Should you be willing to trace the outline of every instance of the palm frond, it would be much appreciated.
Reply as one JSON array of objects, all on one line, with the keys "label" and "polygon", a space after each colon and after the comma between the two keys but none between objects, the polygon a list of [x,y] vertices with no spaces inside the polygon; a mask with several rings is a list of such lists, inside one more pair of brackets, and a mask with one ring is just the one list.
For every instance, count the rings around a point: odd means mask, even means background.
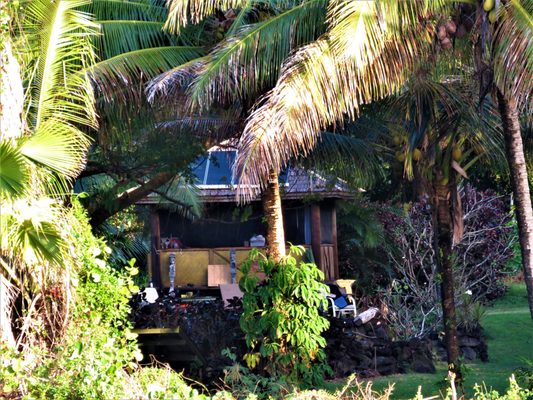
[{"label": "palm frond", "polygon": [[298,161],[311,168],[342,179],[347,182],[350,186],[358,188],[363,187],[368,187],[375,183],[380,177],[384,177],[384,165],[382,156],[387,152],[385,148],[379,144],[390,135],[389,122],[385,119],[386,115],[380,109],[381,103],[377,106],[365,107],[365,110],[356,121],[348,123],[340,129],[334,132],[325,131],[320,134],[317,144],[309,156]]},{"label": "palm frond", "polygon": [[82,8],[84,10],[95,15],[95,19],[100,21],[107,20],[124,20],[147,21],[165,21],[167,17],[168,13],[164,0],[93,0]]},{"label": "palm frond", "polygon": [[169,183],[158,189],[156,193],[160,194],[160,200],[159,207],[163,207],[172,211],[177,212],[187,218],[193,218],[201,216],[203,209],[203,204],[200,199],[198,188],[193,184],[189,183],[184,177],[178,175],[169,182]]},{"label": "palm frond", "polygon": [[245,25],[247,20],[248,16],[254,8],[254,0],[248,0],[239,11],[236,17],[231,26],[227,32],[227,35],[232,35],[236,33],[241,27]]},{"label": "palm frond", "polygon": [[380,177],[384,177],[383,163],[377,150],[377,146],[365,137],[355,137],[344,134],[329,132],[322,132],[316,146],[313,151],[303,162],[315,170],[325,172],[329,175],[337,177],[349,182],[352,187],[367,187],[371,185]]},{"label": "palm frond", "polygon": [[360,14],[358,21],[358,35],[350,47],[343,49],[325,39],[316,42],[299,50],[284,65],[276,87],[260,102],[260,106],[250,115],[239,144],[239,153],[235,164],[234,173],[239,179],[238,195],[248,200],[258,186],[262,189],[270,168],[281,169],[290,158],[300,153],[307,154],[315,146],[318,132],[341,121],[347,116],[355,120],[361,105],[384,97],[399,90],[406,79],[408,70],[430,45],[433,26],[418,23],[409,30],[405,27],[394,37],[382,24],[377,14],[372,19],[366,14]]},{"label": "palm frond", "polygon": [[290,7],[263,21],[243,26],[216,46],[203,61],[192,84],[189,89],[191,105],[195,108],[202,109],[207,109],[212,105],[218,103],[223,104],[230,103],[243,98],[254,98],[276,82],[282,63],[291,51],[316,38],[323,32],[326,0],[309,0]]},{"label": "palm frond", "polygon": [[143,49],[122,54],[96,64],[87,71],[93,78],[99,90],[108,97],[112,97],[113,93],[120,90],[122,86],[130,84],[135,81],[142,78],[149,79],[163,72],[185,63],[202,55],[202,48],[190,46],[171,46],[167,47],[162,47]]},{"label": "palm frond", "polygon": [[146,88],[147,98],[149,102],[153,103],[158,96],[169,99],[174,98],[180,93],[184,93],[184,89],[189,86],[198,72],[205,63],[207,59],[207,56],[203,56],[169,69],[156,77],[149,82]]},{"label": "palm frond", "polygon": [[22,117],[24,104],[24,96],[23,85],[19,63],[13,51],[13,46],[9,37],[3,37],[3,41],[0,50],[0,57],[2,61],[0,81],[0,140],[17,138],[23,135],[25,125]]},{"label": "palm frond", "polygon": [[21,197],[24,193],[28,177],[28,171],[23,157],[18,148],[12,145],[11,141],[0,141],[0,199],[13,198]]},{"label": "palm frond", "polygon": [[16,286],[11,283],[9,279],[7,279],[1,271],[5,268],[0,264],[0,341],[15,349],[16,345],[15,340],[13,335],[11,323],[12,319],[12,310],[18,295],[19,291]]},{"label": "palm frond", "polygon": [[166,28],[172,32],[177,32],[189,23],[198,23],[208,16],[212,15],[218,10],[227,10],[231,8],[239,9],[247,6],[247,0],[168,0],[169,12],[168,18],[166,24]]},{"label": "palm frond", "polygon": [[98,31],[91,15],[76,9],[88,3],[88,0],[61,0],[54,2],[43,0],[35,0],[27,4],[23,21],[23,28],[28,44],[28,56],[33,60],[23,69],[33,75],[27,76],[30,95],[26,97],[32,127],[37,128],[50,117],[68,124],[80,124],[88,126],[95,126],[96,122],[92,89],[87,75],[81,72],[94,62],[94,54],[90,39]]},{"label": "palm frond", "polygon": [[65,245],[57,226],[60,217],[59,209],[55,203],[49,199],[32,200],[26,199],[21,199],[16,201],[3,204],[2,219],[0,226],[2,252],[9,257],[21,257],[24,262],[30,265],[45,262],[61,263],[62,254],[61,248]]},{"label": "palm frond", "polygon": [[222,113],[212,114],[177,116],[178,118],[168,119],[157,122],[156,127],[162,131],[189,131],[196,137],[205,139],[210,138],[219,142],[235,135],[239,128],[238,126],[242,121],[236,113],[231,110]]},{"label": "palm frond", "polygon": [[511,0],[505,4],[499,12],[500,22],[493,39],[494,77],[496,84],[506,97],[515,99],[520,108],[531,110],[533,103],[533,60],[533,0]]},{"label": "palm frond", "polygon": [[100,59],[105,60],[121,54],[142,49],[157,47],[172,46],[178,45],[178,41],[177,37],[170,35],[162,30],[164,22],[156,21],[108,20],[106,21],[98,21],[101,28],[101,34],[96,39],[96,48],[100,50]]},{"label": "palm frond", "polygon": [[110,264],[114,266],[121,266],[128,265],[128,263],[131,259],[142,260],[150,251],[150,246],[140,233],[127,232],[122,226],[116,226],[107,221],[98,227],[98,232],[105,238],[106,242],[110,244],[112,250],[109,259]]},{"label": "palm frond", "polygon": [[20,153],[33,162],[45,167],[48,170],[67,178],[74,179],[81,171],[85,165],[86,157],[86,151],[90,142],[88,138],[76,128],[55,119],[50,118],[40,125],[35,134],[28,138],[21,146]]}]

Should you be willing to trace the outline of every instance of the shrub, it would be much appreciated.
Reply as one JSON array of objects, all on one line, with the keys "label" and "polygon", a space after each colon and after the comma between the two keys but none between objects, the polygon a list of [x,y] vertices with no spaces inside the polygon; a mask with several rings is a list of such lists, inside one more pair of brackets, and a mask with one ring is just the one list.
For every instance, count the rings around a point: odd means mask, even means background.
[{"label": "shrub", "polygon": [[521,388],[515,379],[514,375],[509,379],[510,383],[509,388],[506,393],[500,394],[494,390],[487,390],[486,386],[474,385],[474,400],[530,400],[533,396],[533,391]]},{"label": "shrub", "polygon": [[95,238],[92,234],[83,208],[74,200],[70,222],[70,232],[72,247],[78,264],[71,278],[75,291],[73,315],[64,340],[41,366],[34,371],[37,380],[29,386],[29,391],[34,397],[61,399],[80,398],[118,398],[124,389],[124,368],[136,368],[132,360],[142,358],[127,318],[129,311],[128,301],[131,294],[138,289],[133,285],[132,277],[137,271],[132,262],[125,269],[125,273],[119,273],[108,265],[107,260],[110,251],[102,240]]},{"label": "shrub", "polygon": [[[404,214],[386,209],[380,214],[387,240],[395,246],[384,248],[395,271],[395,277],[384,293],[389,310],[389,317],[395,331],[403,338],[420,337],[435,329],[442,319],[439,292],[440,280],[436,267],[430,206],[426,199],[405,207]],[[464,212],[464,233],[462,241],[454,247],[456,295],[458,318],[466,328],[476,326],[483,315],[483,310],[479,303],[485,303],[504,294],[505,288],[502,279],[506,273],[506,264],[512,255],[512,249],[515,239],[512,228],[509,224],[511,218],[502,197],[489,191],[479,192],[467,185],[461,192]]]},{"label": "shrub", "polygon": [[[319,309],[325,301],[323,294],[327,292],[327,287],[320,282],[324,278],[323,274],[314,264],[296,261],[293,254],[303,253],[303,249],[293,247],[290,254],[278,263],[261,255],[258,251],[253,251],[247,261],[242,264],[243,277],[240,282],[240,286],[244,293],[243,302],[243,312],[240,322],[249,351],[244,357],[249,368],[258,367],[274,378],[285,378],[289,383],[307,386],[320,384],[325,373],[332,371],[327,365],[324,349],[326,342],[321,335],[329,326],[328,320],[319,315]],[[252,270],[252,264],[258,263],[258,271],[265,273],[266,277],[260,284],[260,279]]]},{"label": "shrub", "polygon": [[75,198],[62,231],[70,245],[68,252],[74,263],[68,278],[71,296],[63,296],[55,292],[50,292],[57,306],[70,310],[69,318],[65,318],[65,333],[48,346],[30,342],[20,351],[12,351],[7,363],[0,365],[0,372],[4,385],[0,391],[18,392],[31,398],[75,399],[113,399],[121,397],[126,385],[126,370],[136,368],[133,359],[142,357],[136,344],[135,335],[131,332],[127,317],[129,312],[128,301],[131,293],[137,291],[131,278],[137,271],[132,262],[122,274],[110,267],[107,261],[109,250],[103,241],[93,236],[84,210]]}]

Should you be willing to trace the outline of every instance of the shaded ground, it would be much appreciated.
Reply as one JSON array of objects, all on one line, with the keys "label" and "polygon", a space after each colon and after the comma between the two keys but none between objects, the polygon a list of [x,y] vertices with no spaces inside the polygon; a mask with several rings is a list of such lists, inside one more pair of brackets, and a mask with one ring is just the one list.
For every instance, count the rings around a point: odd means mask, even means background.
[{"label": "shaded ground", "polygon": [[[491,387],[501,392],[505,391],[508,386],[508,379],[515,369],[525,365],[524,358],[533,360],[533,324],[528,310],[525,284],[513,284],[504,298],[501,299],[488,309],[482,322],[488,340],[489,354],[489,363],[476,362],[468,364],[468,369],[466,377],[467,397],[472,394],[471,388],[477,383],[485,382],[487,387]],[[422,392],[425,397],[438,394],[441,386],[439,382],[445,375],[446,367],[444,363],[439,363],[435,374],[416,374],[394,375],[373,379],[375,389],[383,389],[390,383],[395,383],[395,389],[391,398],[398,399],[411,399],[415,396],[418,386],[422,385]]]}]

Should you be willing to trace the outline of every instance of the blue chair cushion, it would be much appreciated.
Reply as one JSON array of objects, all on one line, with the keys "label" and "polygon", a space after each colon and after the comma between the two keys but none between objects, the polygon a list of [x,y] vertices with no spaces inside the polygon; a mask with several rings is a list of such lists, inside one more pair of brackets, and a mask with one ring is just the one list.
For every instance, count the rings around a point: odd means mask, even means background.
[{"label": "blue chair cushion", "polygon": [[348,303],[345,298],[345,297],[342,296],[335,299],[334,302],[337,307],[342,309],[348,305]]}]

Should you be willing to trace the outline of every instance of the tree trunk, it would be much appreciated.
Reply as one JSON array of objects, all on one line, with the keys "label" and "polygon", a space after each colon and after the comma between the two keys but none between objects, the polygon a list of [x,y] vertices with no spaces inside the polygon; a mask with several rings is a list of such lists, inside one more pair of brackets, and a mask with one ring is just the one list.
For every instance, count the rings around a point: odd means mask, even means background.
[{"label": "tree trunk", "polygon": [[455,184],[450,176],[450,183],[443,184],[443,174],[439,169],[436,173],[436,177],[434,185],[434,200],[433,215],[435,236],[436,256],[438,270],[441,276],[441,298],[443,313],[443,319],[448,366],[449,370],[456,374],[456,381],[461,382],[461,374],[457,363],[459,358],[459,345],[457,331],[456,312],[454,290],[453,257],[452,247],[453,243],[453,218],[452,193],[450,189],[450,184]]},{"label": "tree trunk", "polygon": [[[3,20],[0,27],[0,140],[8,140],[13,141],[23,135],[24,128],[23,111],[24,93],[21,75],[20,66],[13,52],[12,44],[9,35],[3,32],[9,25],[9,20]],[[17,290],[7,277],[2,274],[5,272],[0,264],[0,344],[4,344],[11,348],[15,348],[15,339],[12,328],[11,312],[15,301]],[[3,10],[7,9],[7,1],[0,1],[0,8]],[[0,262],[4,262],[1,258]]]},{"label": "tree trunk", "polygon": [[24,128],[22,116],[23,109],[24,93],[20,70],[20,66],[12,51],[11,42],[9,38],[0,37],[5,42],[0,45],[0,139],[14,139],[21,136]]},{"label": "tree trunk", "polygon": [[515,211],[519,234],[519,240],[521,248],[522,263],[528,296],[528,301],[532,320],[533,318],[533,214],[528,179],[528,173],[524,153],[524,149],[520,129],[519,114],[515,100],[507,100],[502,93],[498,90],[498,99],[504,134],[507,159],[509,168],[515,205]]},{"label": "tree trunk", "polygon": [[262,195],[263,209],[267,222],[267,233],[266,238],[268,255],[276,261],[279,262],[286,254],[284,228],[280,193],[279,188],[278,173],[271,169],[267,187]]},{"label": "tree trunk", "polygon": [[116,198],[112,204],[105,204],[105,202],[93,202],[88,205],[88,212],[90,216],[90,222],[92,227],[96,228],[104,222],[110,217],[118,212],[123,210],[145,197],[152,192],[156,190],[168,182],[177,175],[175,171],[166,171],[158,174],[148,181],[131,190],[126,190]]},{"label": "tree trunk", "polygon": [[8,279],[3,276],[0,270],[0,344],[4,344],[13,349],[15,348],[15,339],[13,334],[11,312],[13,308],[16,295],[16,290],[12,283]]}]

